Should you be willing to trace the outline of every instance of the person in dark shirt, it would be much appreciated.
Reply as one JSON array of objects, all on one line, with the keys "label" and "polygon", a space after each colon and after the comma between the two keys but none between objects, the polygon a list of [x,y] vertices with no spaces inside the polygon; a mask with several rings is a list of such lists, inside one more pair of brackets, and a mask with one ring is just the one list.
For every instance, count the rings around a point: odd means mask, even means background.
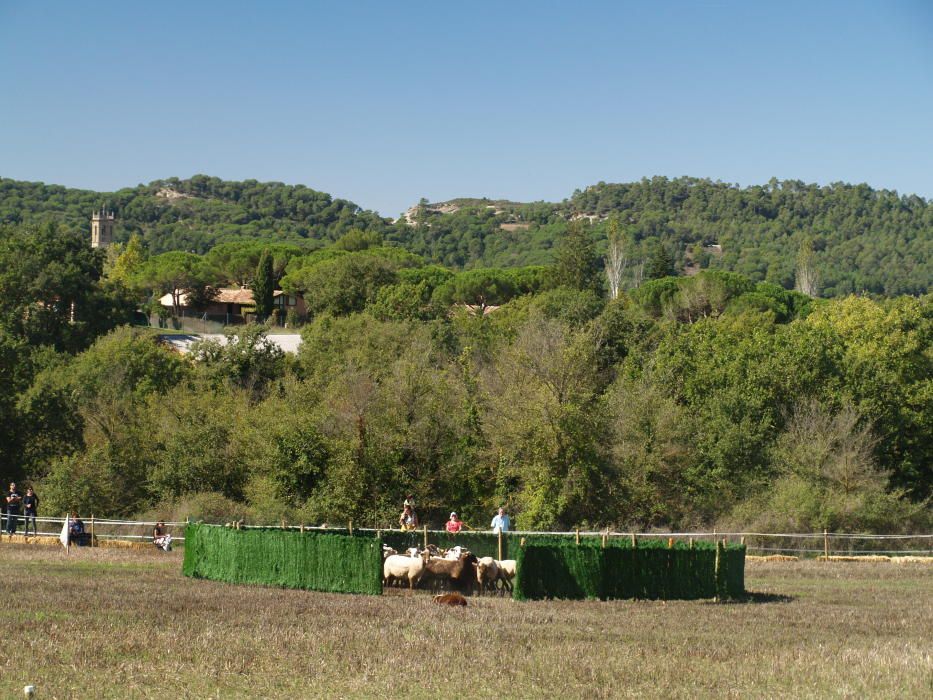
[{"label": "person in dark shirt", "polygon": [[5,498],[5,503],[7,514],[6,532],[10,535],[15,534],[18,523],[18,518],[22,501],[22,496],[18,491],[15,483],[10,483],[8,492]]},{"label": "person in dark shirt", "polygon": [[77,516],[77,513],[73,513],[71,517],[71,521],[69,529],[69,541],[78,546],[83,546],[87,544],[85,536],[85,529],[83,521]]},{"label": "person in dark shirt", "polygon": [[167,534],[164,521],[158,521],[154,527],[153,532],[153,544],[164,551],[171,551],[171,543],[172,539],[171,535]]},{"label": "person in dark shirt", "polygon": [[28,537],[29,525],[32,521],[33,533],[37,537],[37,510],[39,503],[39,499],[31,487],[27,488],[26,495],[23,499],[22,503],[24,512],[24,536]]}]

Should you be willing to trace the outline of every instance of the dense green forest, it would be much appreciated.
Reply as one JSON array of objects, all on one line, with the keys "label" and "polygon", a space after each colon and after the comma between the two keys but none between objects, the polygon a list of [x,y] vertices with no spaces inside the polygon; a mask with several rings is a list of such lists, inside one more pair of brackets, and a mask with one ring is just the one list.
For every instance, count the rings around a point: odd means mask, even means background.
[{"label": "dense green forest", "polygon": [[355,204],[300,185],[291,186],[280,183],[234,182],[198,175],[188,179],[171,178],[110,193],[102,193],[0,178],[0,223],[40,223],[51,220],[75,230],[88,231],[90,213],[104,206],[115,211],[119,219],[116,240],[125,242],[134,234],[139,235],[148,249],[154,253],[176,250],[203,253],[219,243],[233,240],[252,239],[287,241],[314,247],[334,239],[351,227],[380,231],[388,230],[388,222],[372,212],[363,211]]},{"label": "dense green forest", "polygon": [[[697,526],[715,523],[786,530],[840,529],[897,532],[929,528],[933,454],[933,307],[930,296],[813,298],[772,283],[717,269],[673,277],[674,255],[660,248],[652,252],[640,280],[621,275],[618,286],[607,284],[605,263],[592,228],[576,222],[555,234],[551,263],[455,269],[392,244],[392,232],[352,226],[320,250],[270,239],[225,242],[201,254],[147,248],[141,236],[106,251],[89,249],[85,232],[54,224],[8,224],[0,241],[0,477],[35,484],[47,512],[79,511],[111,515],[153,514],[267,521],[394,523],[401,498],[413,492],[428,523],[440,525],[452,508],[482,527],[495,506],[506,504],[522,528]],[[270,276],[284,288],[306,296],[309,306],[298,355],[284,356],[261,325],[239,327],[227,345],[204,341],[185,357],[160,344],[156,330],[125,325],[142,302],[177,288],[205,300],[216,285],[234,281],[267,295]],[[617,251],[632,250],[624,219],[607,223]]]},{"label": "dense green forest", "polygon": [[598,184],[577,192],[561,203],[519,203],[500,200],[462,199],[433,204],[423,201],[395,223],[348,202],[305,187],[252,181],[232,182],[200,175],[184,180],[172,178],[108,194],[0,178],[0,224],[38,224],[50,220],[87,233],[89,213],[104,204],[118,212],[117,241],[126,242],[136,233],[150,254],[178,250],[202,254],[221,243],[258,239],[292,244],[306,250],[324,247],[352,229],[359,229],[451,269],[545,265],[555,262],[555,246],[572,220],[591,221],[590,233],[601,252],[605,248],[609,226],[616,226],[626,243],[629,275],[638,275],[641,266],[662,248],[672,259],[675,270],[691,274],[703,269],[739,272],[750,279],[794,289],[801,253],[808,253],[814,282],[809,291],[826,298],[856,293],[883,296],[928,293],[933,275],[933,205],[920,197],[841,183],[825,186],[774,180],[765,185],[744,188],[704,179],[659,177],[628,184]]}]

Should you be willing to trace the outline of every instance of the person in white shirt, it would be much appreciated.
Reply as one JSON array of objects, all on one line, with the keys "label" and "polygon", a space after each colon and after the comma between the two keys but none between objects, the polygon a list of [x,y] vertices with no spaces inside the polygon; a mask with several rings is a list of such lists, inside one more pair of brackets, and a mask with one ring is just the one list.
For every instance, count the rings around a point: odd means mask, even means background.
[{"label": "person in white shirt", "polygon": [[505,513],[505,509],[500,507],[497,514],[492,518],[491,525],[493,532],[505,532],[509,530],[510,526],[510,517]]}]

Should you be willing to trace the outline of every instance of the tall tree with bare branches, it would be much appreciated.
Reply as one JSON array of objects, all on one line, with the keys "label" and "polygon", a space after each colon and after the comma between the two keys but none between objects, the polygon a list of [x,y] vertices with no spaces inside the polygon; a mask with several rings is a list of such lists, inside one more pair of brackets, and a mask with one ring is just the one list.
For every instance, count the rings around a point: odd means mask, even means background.
[{"label": "tall tree with bare branches", "polygon": [[818,273],[815,266],[815,255],[812,242],[808,239],[802,244],[797,257],[797,263],[795,279],[795,290],[812,297],[817,297],[819,293],[819,285],[820,281]]},{"label": "tall tree with bare branches", "polygon": [[617,299],[621,288],[621,280],[627,266],[628,260],[625,252],[623,236],[620,232],[617,217],[611,217],[608,226],[608,250],[603,262],[609,288],[610,299]]}]

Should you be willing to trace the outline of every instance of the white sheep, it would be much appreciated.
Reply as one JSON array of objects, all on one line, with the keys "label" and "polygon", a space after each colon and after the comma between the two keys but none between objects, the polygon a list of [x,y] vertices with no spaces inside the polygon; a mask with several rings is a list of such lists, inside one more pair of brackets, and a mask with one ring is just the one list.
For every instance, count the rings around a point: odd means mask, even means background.
[{"label": "white sheep", "polygon": [[427,553],[414,557],[410,557],[399,555],[390,555],[385,559],[383,570],[384,575],[383,580],[384,585],[389,586],[395,579],[408,580],[410,589],[413,589],[424,573],[424,565],[427,558]]},{"label": "white sheep", "polygon": [[503,587],[508,591],[512,591],[512,581],[516,574],[516,560],[502,560],[497,562],[498,567],[499,579],[503,583]]}]

